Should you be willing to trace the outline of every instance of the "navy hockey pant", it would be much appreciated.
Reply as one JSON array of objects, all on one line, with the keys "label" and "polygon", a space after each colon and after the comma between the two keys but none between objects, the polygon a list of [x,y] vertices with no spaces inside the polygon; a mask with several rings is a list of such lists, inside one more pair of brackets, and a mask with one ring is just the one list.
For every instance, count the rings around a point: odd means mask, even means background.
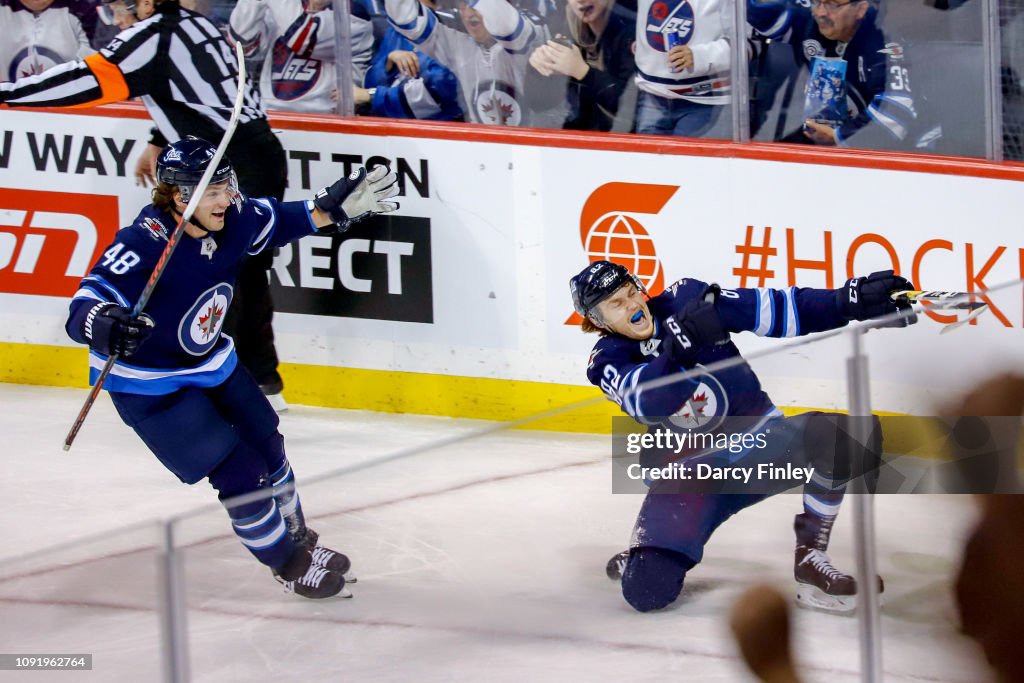
[{"label": "navy hockey pant", "polygon": [[[283,438],[277,430],[279,419],[253,377],[239,364],[233,373],[219,386],[208,388],[188,387],[166,395],[153,396],[111,392],[112,401],[124,422],[133,428],[159,460],[184,483],[192,484],[207,476],[222,501],[261,489],[269,489],[272,483],[291,475],[285,455]],[[258,560],[274,568],[284,565],[295,549],[275,497],[228,508],[235,533]],[[291,504],[289,493],[289,510],[297,506],[297,499]]]},{"label": "navy hockey pant", "polygon": [[[734,514],[785,489],[773,490],[770,481],[760,481],[757,486],[735,486],[735,493],[673,493],[672,481],[657,481],[647,493],[635,524],[630,554],[622,578],[622,595],[634,608],[643,611],[663,608],[675,601],[681,591],[686,573],[702,560],[704,547],[715,530]],[[762,429],[766,434],[766,448],[753,448],[731,463],[737,466],[756,467],[760,462],[778,466],[815,467],[815,477],[804,488],[805,507],[823,517],[836,515],[850,473],[850,454],[859,448],[848,435],[850,427],[845,416],[825,413],[806,413],[798,416],[771,420]],[[875,418],[874,427],[866,450],[869,458],[878,459],[881,453],[881,430]],[[686,458],[685,464],[695,467],[698,462],[720,462],[729,455],[717,452]]]}]

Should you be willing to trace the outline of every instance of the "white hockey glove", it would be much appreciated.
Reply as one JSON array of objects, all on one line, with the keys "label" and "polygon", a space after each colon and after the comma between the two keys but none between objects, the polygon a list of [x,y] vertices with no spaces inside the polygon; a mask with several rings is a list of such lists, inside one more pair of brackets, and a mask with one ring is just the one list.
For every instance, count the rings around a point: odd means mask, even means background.
[{"label": "white hockey glove", "polygon": [[342,178],[330,186],[322,189],[315,195],[314,205],[329,216],[337,227],[336,232],[343,232],[353,224],[373,214],[387,213],[399,209],[399,203],[391,199],[398,193],[397,174],[385,166],[376,166],[368,174],[364,167],[360,167],[346,178]]}]

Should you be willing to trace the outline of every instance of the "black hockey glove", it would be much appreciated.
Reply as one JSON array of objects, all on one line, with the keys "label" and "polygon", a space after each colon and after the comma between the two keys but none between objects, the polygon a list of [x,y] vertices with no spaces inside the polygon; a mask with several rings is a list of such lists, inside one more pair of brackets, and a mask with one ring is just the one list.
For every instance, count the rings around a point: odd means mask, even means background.
[{"label": "black hockey glove", "polygon": [[372,214],[386,213],[394,211],[399,208],[399,202],[390,199],[398,193],[397,175],[386,166],[378,165],[368,173],[363,166],[351,173],[347,178],[343,178],[316,193],[313,204],[323,212],[327,213],[336,226],[318,229],[320,233],[344,232],[353,224]]},{"label": "black hockey glove", "polygon": [[891,292],[916,289],[912,282],[903,277],[894,275],[893,269],[873,273],[866,277],[852,278],[841,288],[837,290],[837,306],[841,314],[848,319],[860,321],[882,317],[900,311],[902,316],[886,326],[903,327],[916,323],[918,318],[912,311],[910,302],[903,300],[892,301]]},{"label": "black hockey glove", "polygon": [[696,363],[696,354],[699,349],[726,343],[730,338],[715,307],[715,303],[721,290],[717,284],[711,284],[700,298],[689,301],[680,312],[668,317],[664,321],[670,332],[669,341],[671,355],[685,367],[692,368]]},{"label": "black hockey glove", "polygon": [[111,303],[99,303],[88,312],[84,324],[83,333],[89,342],[89,346],[100,354],[109,355],[116,354],[124,359],[133,355],[152,332],[155,322],[147,315],[132,316],[130,310]]}]

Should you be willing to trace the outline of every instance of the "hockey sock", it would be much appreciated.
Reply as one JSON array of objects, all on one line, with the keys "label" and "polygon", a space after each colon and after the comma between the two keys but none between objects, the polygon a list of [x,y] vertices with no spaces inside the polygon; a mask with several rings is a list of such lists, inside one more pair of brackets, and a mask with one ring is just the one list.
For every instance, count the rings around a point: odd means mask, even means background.
[{"label": "hockey sock", "polygon": [[295,479],[289,463],[286,459],[279,469],[271,475],[271,482],[274,492],[274,497],[285,520],[288,528],[288,533],[299,543],[306,537],[306,526],[300,499],[297,491],[294,487]]},{"label": "hockey sock", "polygon": [[229,454],[208,476],[210,483],[218,492],[220,500],[225,504],[235,533],[244,546],[262,563],[273,568],[282,567],[293,554],[295,547],[276,500],[271,497],[239,505],[230,504],[231,499],[245,494],[268,489],[268,479],[265,461],[258,452],[240,440]]},{"label": "hockey sock", "polygon": [[284,566],[292,556],[296,546],[287,531],[287,527],[275,500],[261,502],[262,508],[254,514],[246,517],[234,517],[234,510],[228,510],[232,517],[232,525],[235,533],[246,548],[262,563],[274,569]]}]

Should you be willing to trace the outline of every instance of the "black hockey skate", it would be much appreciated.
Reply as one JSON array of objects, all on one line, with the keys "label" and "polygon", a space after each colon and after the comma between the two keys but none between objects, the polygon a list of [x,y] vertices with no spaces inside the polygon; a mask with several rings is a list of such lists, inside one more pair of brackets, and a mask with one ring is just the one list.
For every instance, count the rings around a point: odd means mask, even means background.
[{"label": "black hockey skate", "polygon": [[334,572],[344,575],[346,583],[352,584],[357,582],[356,577],[351,574],[351,560],[342,553],[328,548],[320,544],[318,533],[307,527],[304,538],[301,544],[309,550],[314,564]]},{"label": "black hockey skate", "polygon": [[615,581],[620,581],[624,572],[625,566],[629,556],[629,550],[627,549],[611,557],[606,566],[606,573],[609,579]]},{"label": "black hockey skate", "polygon": [[284,586],[285,592],[311,599],[322,599],[332,597],[351,598],[353,594],[345,588],[346,580],[342,574],[330,570],[315,563],[311,552],[305,548],[299,548],[286,565],[274,573],[275,578]]},{"label": "black hockey skate", "polygon": [[[813,610],[836,614],[852,615],[855,611],[857,606],[857,583],[855,578],[836,569],[826,551],[809,546],[798,545],[795,552],[794,576],[798,584],[796,599],[798,606]],[[882,578],[878,577],[879,595],[885,590]]]}]

